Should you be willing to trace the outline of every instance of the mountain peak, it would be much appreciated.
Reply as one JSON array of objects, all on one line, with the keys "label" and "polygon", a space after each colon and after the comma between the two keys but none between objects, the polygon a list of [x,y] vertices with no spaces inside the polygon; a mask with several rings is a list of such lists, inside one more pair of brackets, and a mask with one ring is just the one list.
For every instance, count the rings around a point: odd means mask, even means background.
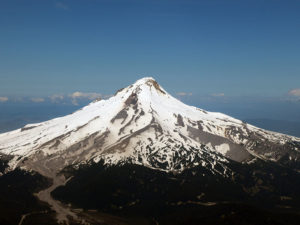
[{"label": "mountain peak", "polygon": [[121,95],[125,94],[129,92],[130,93],[138,94],[145,91],[149,94],[145,94],[147,95],[153,93],[153,91],[158,93],[160,94],[167,95],[167,93],[158,83],[154,78],[150,77],[145,77],[136,81],[136,82],[125,88],[119,89],[116,93],[115,95],[122,93]]},{"label": "mountain peak", "polygon": [[144,78],[137,80],[134,84],[135,87],[145,86],[144,85],[151,87],[150,88],[154,87],[153,88],[163,94],[167,94],[166,93],[161,87],[155,79],[151,77],[144,77]]},{"label": "mountain peak", "polygon": [[152,77],[144,77],[142,78],[137,80],[134,84],[141,85],[141,84],[145,84],[150,81],[151,82],[152,81],[156,82],[156,80]]}]

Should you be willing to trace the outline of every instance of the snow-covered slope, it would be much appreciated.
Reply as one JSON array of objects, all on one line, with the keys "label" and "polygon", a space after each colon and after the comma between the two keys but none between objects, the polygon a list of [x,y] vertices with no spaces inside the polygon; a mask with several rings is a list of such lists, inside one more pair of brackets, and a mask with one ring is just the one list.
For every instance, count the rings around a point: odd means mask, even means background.
[{"label": "snow-covered slope", "polygon": [[56,173],[68,165],[74,165],[93,161],[97,162],[102,159],[107,163],[131,162],[153,168],[170,171],[181,171],[186,168],[199,165],[207,167],[216,173],[220,173],[220,169],[215,169],[216,165],[223,168],[221,171],[226,174],[226,163],[230,160],[241,162],[250,162],[256,158],[278,162],[287,165],[297,163],[300,159],[300,139],[295,137],[268,131],[255,127],[221,113],[208,112],[204,110],[186,105],[170,95],[152,78],[143,78],[128,87],[118,91],[114,96],[107,100],[96,101],[70,115],[40,123],[27,125],[21,129],[6,133],[0,135],[0,153],[14,156],[10,163],[10,169],[20,166],[26,169],[40,170],[36,167],[46,166]]}]

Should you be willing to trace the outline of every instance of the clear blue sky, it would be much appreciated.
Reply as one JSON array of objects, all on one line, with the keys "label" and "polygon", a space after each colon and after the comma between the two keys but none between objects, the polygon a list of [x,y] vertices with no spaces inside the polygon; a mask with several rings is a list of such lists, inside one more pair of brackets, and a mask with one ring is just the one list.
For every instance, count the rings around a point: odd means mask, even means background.
[{"label": "clear blue sky", "polygon": [[226,96],[284,96],[292,89],[300,89],[300,0],[150,0],[0,0],[0,96],[47,96],[58,93],[68,94],[77,91],[110,94],[119,88],[127,85],[144,76],[152,76],[171,93],[190,92],[194,95],[209,95],[215,93],[222,93]]}]

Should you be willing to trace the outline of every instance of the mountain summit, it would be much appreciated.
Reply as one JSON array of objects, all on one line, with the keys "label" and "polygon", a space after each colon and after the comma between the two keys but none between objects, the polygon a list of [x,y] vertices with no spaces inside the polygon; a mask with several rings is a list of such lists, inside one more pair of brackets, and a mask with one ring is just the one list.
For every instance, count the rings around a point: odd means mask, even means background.
[{"label": "mountain summit", "polygon": [[208,112],[204,110],[186,105],[170,95],[151,77],[146,77],[125,88],[118,91],[114,96],[107,100],[96,101],[70,115],[39,123],[27,125],[20,129],[0,135],[0,153],[14,156],[9,164],[11,169],[18,167],[37,171],[41,164],[47,165],[53,172],[58,172],[66,166],[75,165],[91,162],[97,162],[102,159],[108,164],[113,164],[129,162],[142,165],[156,169],[170,171],[181,171],[187,168],[200,165],[207,167],[216,172],[215,165],[219,164],[224,167],[222,171],[226,174],[226,169],[223,163],[229,160],[240,162],[250,162],[258,158],[272,161],[287,165],[292,165],[299,169],[298,162],[300,154],[300,139],[286,135],[268,131],[255,127],[221,113]]}]

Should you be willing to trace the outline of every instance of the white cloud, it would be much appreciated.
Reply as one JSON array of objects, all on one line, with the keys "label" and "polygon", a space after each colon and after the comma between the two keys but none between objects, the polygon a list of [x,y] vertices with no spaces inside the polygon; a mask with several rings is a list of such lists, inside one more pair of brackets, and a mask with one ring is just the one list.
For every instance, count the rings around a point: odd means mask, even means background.
[{"label": "white cloud", "polygon": [[73,98],[86,98],[90,100],[93,100],[102,96],[100,93],[87,93],[79,92],[75,92],[71,94],[70,97]]},{"label": "white cloud", "polygon": [[103,95],[102,98],[104,99],[108,99],[113,96],[115,95],[109,94],[107,95]]},{"label": "white cloud", "polygon": [[8,97],[0,97],[0,102],[4,102],[8,101]]},{"label": "white cloud", "polygon": [[299,97],[300,97],[300,88],[296,89],[294,89],[290,90],[288,94],[292,96]]},{"label": "white cloud", "polygon": [[176,95],[181,96],[192,96],[192,93],[181,92],[177,92],[179,93],[176,93]]},{"label": "white cloud", "polygon": [[214,93],[212,94],[211,95],[211,96],[216,97],[224,97],[226,95],[223,93]]},{"label": "white cloud", "polygon": [[60,2],[56,2],[55,5],[56,8],[65,10],[69,10],[69,6],[64,3]]},{"label": "white cloud", "polygon": [[31,101],[36,103],[40,103],[45,101],[45,99],[43,98],[38,97],[36,98],[31,98]]},{"label": "white cloud", "polygon": [[72,100],[72,102],[74,105],[78,105],[78,104],[77,100],[80,99],[84,99],[93,100],[101,98],[103,96],[99,93],[88,93],[78,92],[79,91],[75,92],[69,95],[69,96]]},{"label": "white cloud", "polygon": [[64,99],[64,95],[60,94],[55,94],[49,97],[51,101],[52,102],[56,103],[62,101]]}]

